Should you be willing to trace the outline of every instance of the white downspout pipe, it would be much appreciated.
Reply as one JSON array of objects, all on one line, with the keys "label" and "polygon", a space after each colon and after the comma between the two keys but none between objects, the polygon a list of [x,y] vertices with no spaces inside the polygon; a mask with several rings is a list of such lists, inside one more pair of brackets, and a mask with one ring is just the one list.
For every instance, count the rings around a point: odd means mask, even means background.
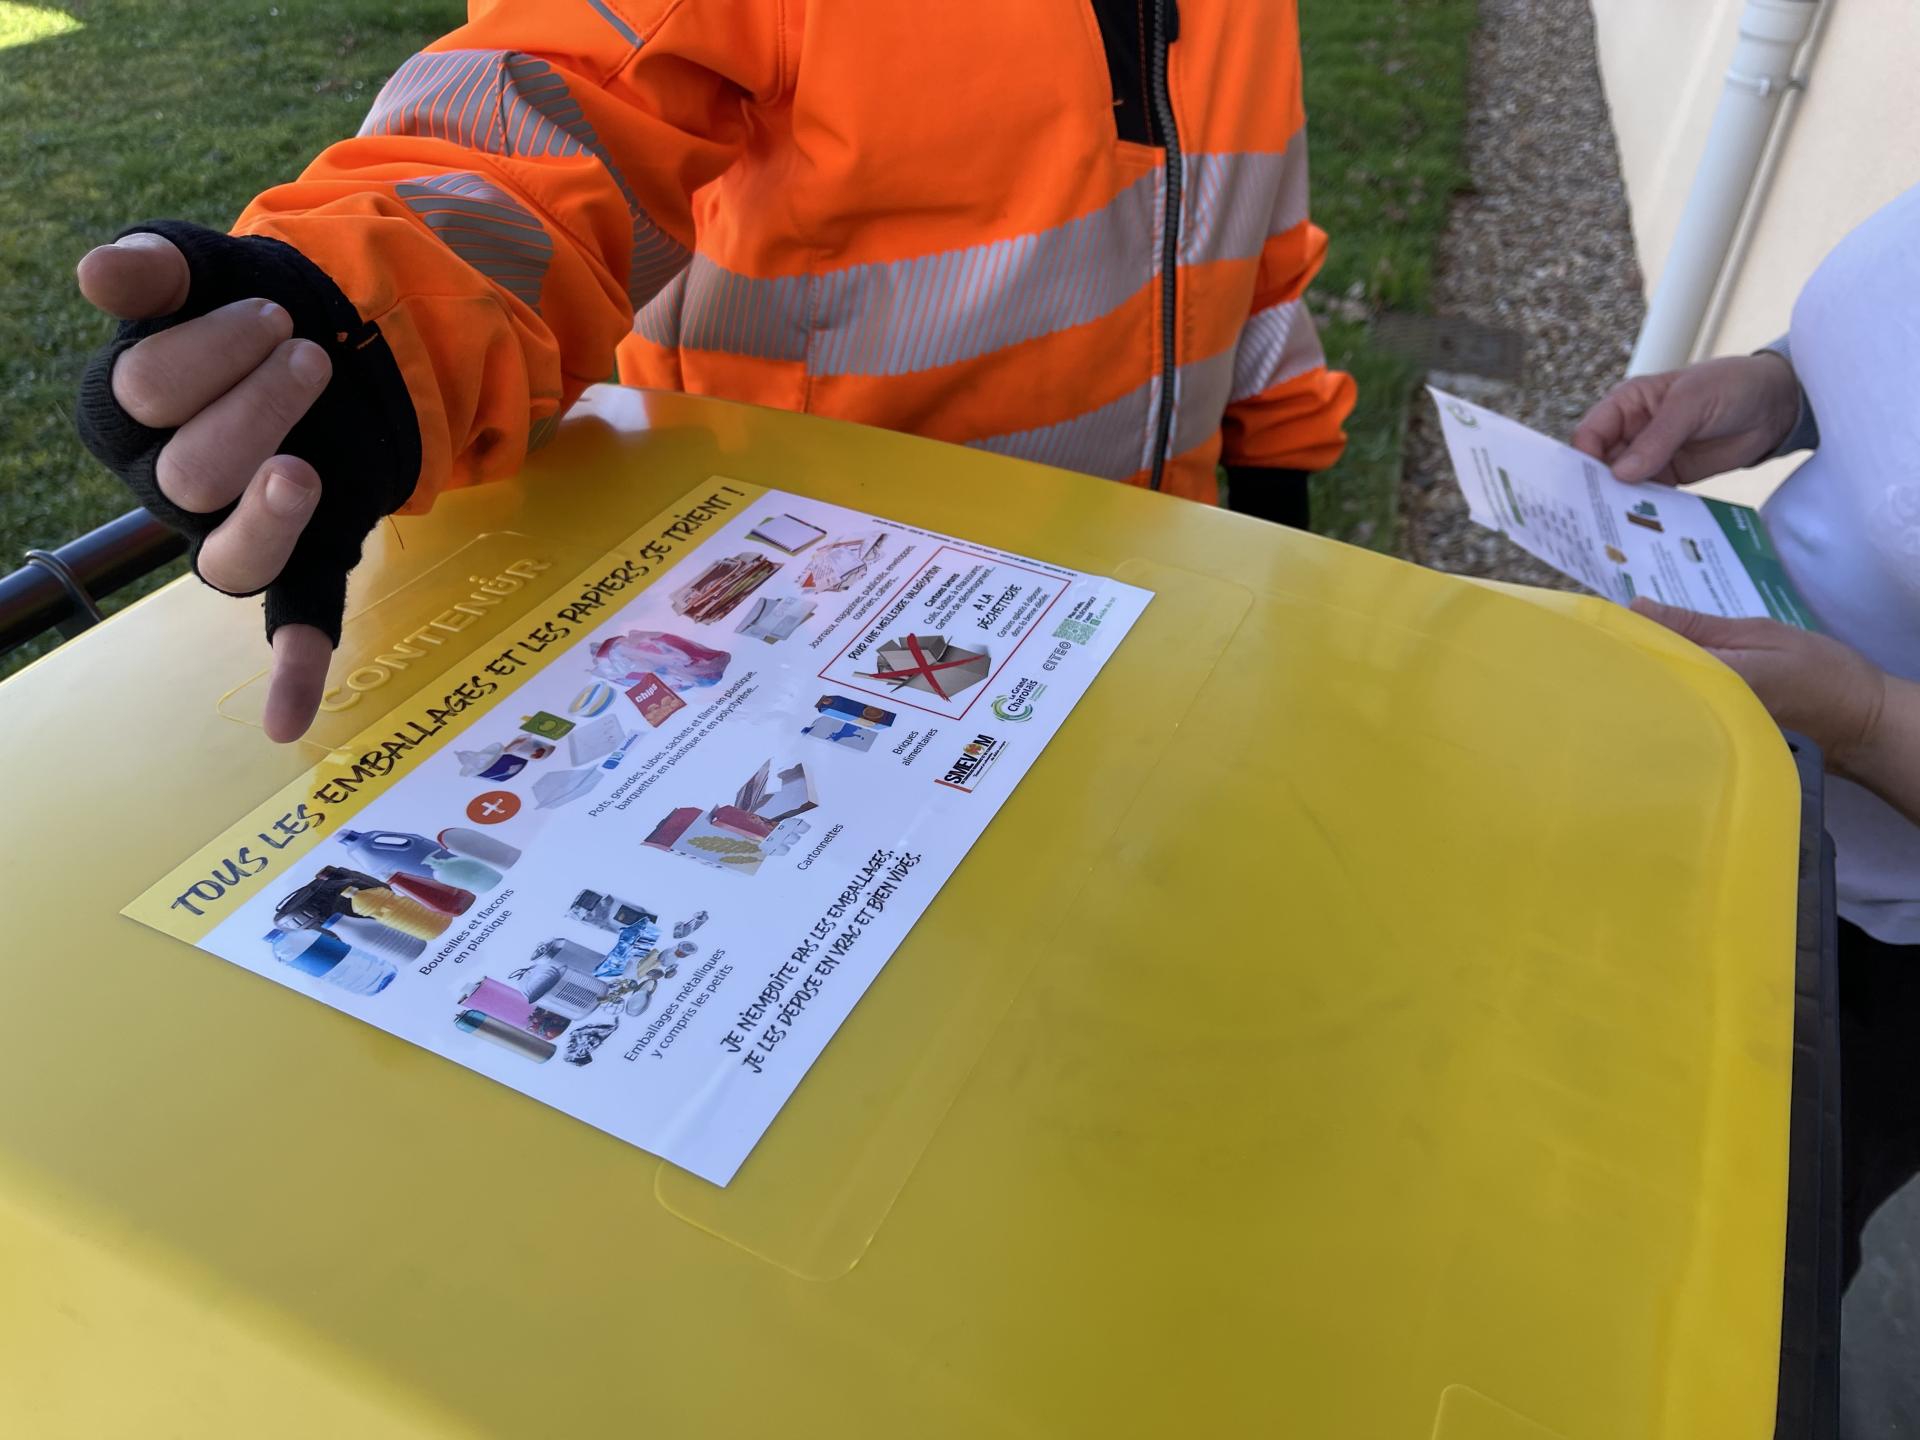
[{"label": "white downspout pipe", "polygon": [[1809,34],[1800,50],[1796,67],[1778,111],[1769,141],[1762,157],[1751,192],[1694,347],[1692,359],[1711,355],[1718,341],[1740,279],[1753,246],[1799,107],[1804,104],[1822,42],[1834,9],[1834,0],[1816,0],[1816,15]]},{"label": "white downspout pipe", "polygon": [[1748,0],[1740,22],[1739,39],[1696,177],[1629,367],[1630,376],[1666,370],[1688,363],[1716,290],[1771,135],[1778,105],[1792,82],[1796,55],[1808,34],[1818,7],[1816,0]]}]

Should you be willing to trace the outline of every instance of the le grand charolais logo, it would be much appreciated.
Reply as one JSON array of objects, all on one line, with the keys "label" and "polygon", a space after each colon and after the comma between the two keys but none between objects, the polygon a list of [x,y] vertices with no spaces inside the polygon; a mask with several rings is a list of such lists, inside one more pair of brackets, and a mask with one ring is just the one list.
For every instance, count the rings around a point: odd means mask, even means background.
[{"label": "le grand charolais logo", "polygon": [[1033,704],[1045,691],[1045,685],[1022,677],[1012,688],[1009,694],[998,696],[992,702],[992,712],[1002,721],[1018,723],[1030,720],[1035,712]]}]

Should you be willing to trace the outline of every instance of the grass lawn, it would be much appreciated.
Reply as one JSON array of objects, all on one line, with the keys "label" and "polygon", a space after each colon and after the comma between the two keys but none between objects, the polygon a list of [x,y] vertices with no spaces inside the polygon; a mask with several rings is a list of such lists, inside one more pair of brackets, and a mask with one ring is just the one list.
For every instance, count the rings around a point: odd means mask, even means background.
[{"label": "grass lawn", "polygon": [[[26,547],[56,545],[128,508],[127,496],[77,445],[69,416],[76,374],[108,328],[76,295],[70,273],[80,253],[133,220],[169,215],[223,227],[258,189],[293,174],[325,142],[354,131],[385,76],[422,43],[457,24],[465,8],[454,0],[76,0],[31,5],[0,2],[0,298],[0,569],[11,568]],[[1314,150],[1316,215],[1335,238],[1322,292],[1406,310],[1425,306],[1433,247],[1459,176],[1467,50],[1474,0],[1301,0]],[[1327,326],[1329,351],[1360,378],[1362,398],[1349,458],[1319,485],[1318,513],[1327,532],[1383,548],[1392,547],[1401,432],[1414,373],[1368,346],[1364,324],[1348,321]]]},{"label": "grass lawn", "polygon": [[[1419,312],[1428,308],[1433,260],[1451,198],[1465,182],[1464,140],[1470,38],[1478,16],[1475,0],[1300,0],[1316,220],[1332,236],[1329,258],[1316,289],[1323,300],[1356,296],[1369,308]],[[1371,346],[1364,322],[1334,320],[1323,324],[1323,338],[1333,362],[1357,376],[1360,395],[1347,456],[1315,484],[1315,525],[1321,532],[1390,552],[1395,547],[1402,441],[1409,400],[1421,375],[1410,365]]]}]

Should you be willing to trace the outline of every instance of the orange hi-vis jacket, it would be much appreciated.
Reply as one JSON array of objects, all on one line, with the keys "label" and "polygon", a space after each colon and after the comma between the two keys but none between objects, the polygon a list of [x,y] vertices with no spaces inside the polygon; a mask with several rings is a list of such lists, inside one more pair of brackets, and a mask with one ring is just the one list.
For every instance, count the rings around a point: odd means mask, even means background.
[{"label": "orange hi-vis jacket", "polygon": [[584,388],[618,370],[622,380],[851,419],[1214,501],[1217,462],[1311,471],[1339,456],[1353,383],[1327,368],[1302,296],[1327,243],[1310,221],[1295,0],[639,0],[473,0],[469,23],[405,63],[381,91],[358,136],[326,149],[297,181],[261,194],[234,229],[286,241],[317,264],[390,345],[420,424],[421,476],[406,510],[425,510],[439,490],[511,474]]}]

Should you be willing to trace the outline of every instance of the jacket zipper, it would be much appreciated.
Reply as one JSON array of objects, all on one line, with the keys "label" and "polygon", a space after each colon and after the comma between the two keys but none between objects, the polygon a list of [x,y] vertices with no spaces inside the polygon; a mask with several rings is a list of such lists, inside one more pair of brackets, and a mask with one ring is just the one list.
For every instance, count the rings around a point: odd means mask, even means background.
[{"label": "jacket zipper", "polygon": [[1153,12],[1151,47],[1151,98],[1166,154],[1161,267],[1162,288],[1160,390],[1149,488],[1160,490],[1173,434],[1177,361],[1177,291],[1183,187],[1183,160],[1169,84],[1170,45],[1177,30],[1177,0],[1151,0]]}]

